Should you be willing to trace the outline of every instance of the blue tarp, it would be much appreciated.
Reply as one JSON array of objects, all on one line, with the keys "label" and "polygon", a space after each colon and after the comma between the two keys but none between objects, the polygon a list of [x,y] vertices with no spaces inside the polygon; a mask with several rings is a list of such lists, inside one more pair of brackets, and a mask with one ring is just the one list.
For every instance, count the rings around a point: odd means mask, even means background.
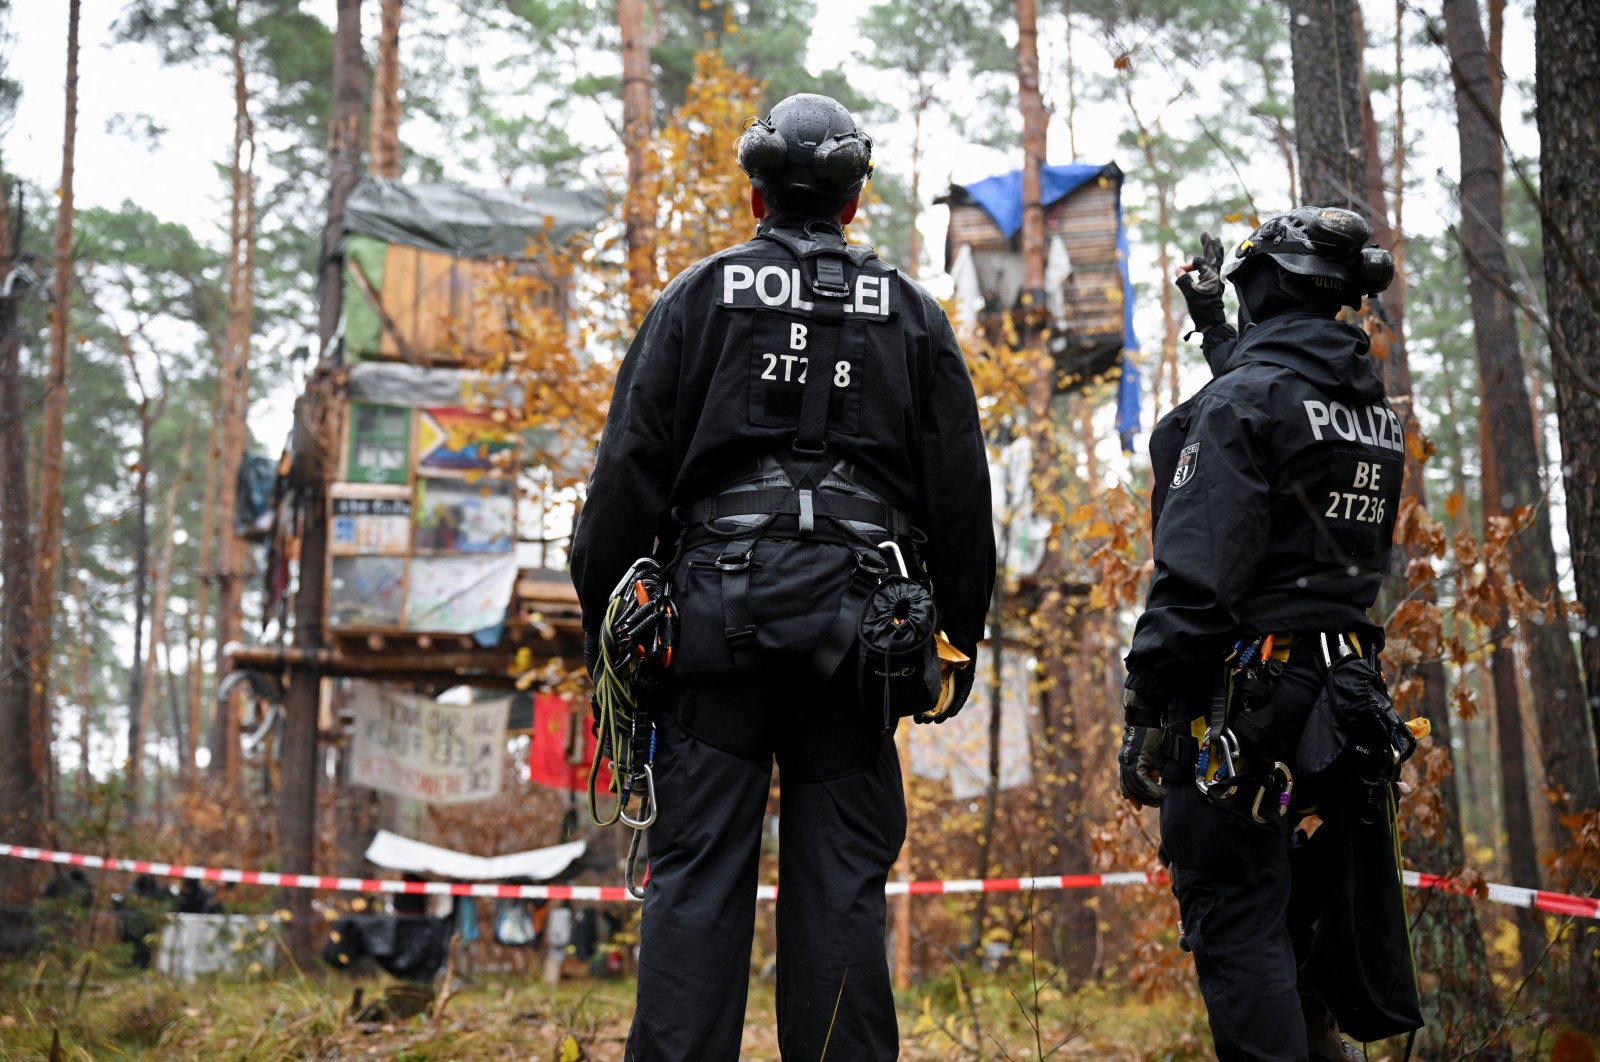
[{"label": "blue tarp", "polygon": [[1116,429],[1124,452],[1131,453],[1135,451],[1134,436],[1141,431],[1141,416],[1140,371],[1136,361],[1124,358],[1122,365],[1122,374],[1118,384]]},{"label": "blue tarp", "polygon": [[[1013,238],[1021,228],[1023,207],[1021,169],[990,177],[962,187],[968,196],[988,214],[1008,240]],[[1115,175],[1120,182],[1120,173],[1114,166],[1090,163],[1073,163],[1064,165],[1042,166],[1040,177],[1041,205],[1047,208],[1085,184],[1103,175]],[[1133,289],[1128,268],[1129,245],[1121,211],[1120,188],[1117,203],[1117,250],[1124,295],[1124,350],[1137,350],[1138,346],[1133,320]]]},{"label": "blue tarp", "polygon": [[[1008,173],[989,177],[963,187],[968,195],[990,215],[1007,239],[1012,238],[1021,227],[1023,207],[1021,170],[1015,170]],[[1065,165],[1041,167],[1040,186],[1042,205],[1047,208],[1089,181],[1100,176],[1107,168],[1102,164],[1074,163]]]}]

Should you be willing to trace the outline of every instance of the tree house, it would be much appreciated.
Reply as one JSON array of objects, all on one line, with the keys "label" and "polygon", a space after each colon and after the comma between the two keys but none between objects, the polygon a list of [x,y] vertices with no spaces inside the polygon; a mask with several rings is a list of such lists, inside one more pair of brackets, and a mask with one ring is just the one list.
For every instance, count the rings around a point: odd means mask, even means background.
[{"label": "tree house", "polygon": [[[581,625],[561,546],[529,533],[522,487],[529,473],[522,440],[514,429],[520,390],[479,366],[510,325],[485,294],[505,273],[505,261],[541,277],[540,298],[570,322],[571,290],[558,260],[571,240],[593,229],[608,212],[603,196],[585,190],[487,191],[368,178],[357,184],[344,215],[340,360],[325,374],[326,400],[314,426],[297,414],[295,461],[314,454],[326,474],[326,557],[303,555],[293,491],[279,507],[268,572],[269,613],[289,614],[288,558],[325,566],[321,672],[434,685],[509,683],[514,661],[555,657],[581,668]],[[246,647],[233,653],[240,666],[269,666],[282,655],[266,647]]]},{"label": "tree house", "polygon": [[[1124,350],[1137,347],[1132,325],[1132,290],[1127,268],[1127,240],[1121,217],[1120,196],[1123,174],[1116,165],[1075,164],[1041,167],[1041,199],[1045,209],[1046,291],[1050,348],[1069,392],[1116,367]],[[949,208],[945,269],[954,277],[957,309],[968,325],[996,337],[1005,312],[1019,308],[1024,272],[1020,243],[1023,207],[1021,171],[1013,171],[964,185],[954,185],[938,201]]]}]

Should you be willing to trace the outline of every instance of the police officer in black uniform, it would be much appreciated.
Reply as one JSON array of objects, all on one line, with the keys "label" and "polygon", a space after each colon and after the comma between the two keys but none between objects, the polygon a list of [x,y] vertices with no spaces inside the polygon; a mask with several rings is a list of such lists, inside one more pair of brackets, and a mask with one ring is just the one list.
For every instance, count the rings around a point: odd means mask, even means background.
[{"label": "police officer in black uniform", "polygon": [[[1388,565],[1402,478],[1404,437],[1360,329],[1336,319],[1340,308],[1386,288],[1394,273],[1389,253],[1366,246],[1370,232],[1361,216],[1341,209],[1305,207],[1271,218],[1228,254],[1212,236],[1178,279],[1215,378],[1158,423],[1151,436],[1154,574],[1126,661],[1125,730],[1119,757],[1122,795],[1160,810],[1162,847],[1220,1059],[1281,1060],[1347,1057],[1321,1001],[1296,977],[1306,932],[1291,917],[1290,841],[1296,820],[1318,795],[1294,788],[1294,749],[1323,682],[1322,634],[1349,650],[1373,657],[1382,646],[1382,632],[1368,617]],[[1222,280],[1231,280],[1241,303],[1239,330],[1223,318]]]},{"label": "police officer in black uniform", "polygon": [[[905,837],[905,807],[896,750],[880,704],[862,696],[855,638],[863,591],[901,562],[932,590],[940,625],[956,648],[973,655],[981,635],[995,567],[988,477],[973,388],[947,316],[922,288],[843,236],[871,167],[871,142],[841,105],[827,97],[797,94],[748,127],[739,144],[739,164],[750,177],[757,238],[713,255],[678,275],[648,314],[619,371],[607,424],[573,544],[572,569],[591,646],[613,585],[638,556],[654,554],[670,575],[681,620],[657,726],[654,772],[659,816],[651,829],[636,1012],[625,1056],[631,1060],[732,1060],[738,1058],[749,973],[759,852],[773,761],[781,767],[777,987],[779,1043],[785,1058],[893,1059],[899,1054],[897,1026],[884,951],[885,883]],[[941,721],[960,709],[972,682],[966,670]]]}]

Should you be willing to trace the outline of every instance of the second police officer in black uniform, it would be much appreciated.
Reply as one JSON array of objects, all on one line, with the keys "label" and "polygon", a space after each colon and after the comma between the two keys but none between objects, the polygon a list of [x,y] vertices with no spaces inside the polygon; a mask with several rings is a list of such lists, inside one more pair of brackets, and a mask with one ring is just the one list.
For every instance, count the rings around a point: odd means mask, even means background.
[{"label": "second police officer in black uniform", "polygon": [[[1225,257],[1213,237],[1179,279],[1214,379],[1162,420],[1151,435],[1154,574],[1126,661],[1125,730],[1119,759],[1124,796],[1160,809],[1161,843],[1179,905],[1185,947],[1192,951],[1217,1054],[1221,1060],[1342,1058],[1349,1047],[1335,1034],[1325,1005],[1298,975],[1306,933],[1291,917],[1290,845],[1294,823],[1316,795],[1294,788],[1294,750],[1326,675],[1321,634],[1331,635],[1344,651],[1376,657],[1383,635],[1368,614],[1387,572],[1401,486],[1405,439],[1360,329],[1335,319],[1339,310],[1387,287],[1394,273],[1389,253],[1367,246],[1369,228],[1359,215],[1340,209],[1305,207],[1271,218]],[[1232,281],[1240,301],[1241,331],[1225,322],[1222,280]]]},{"label": "second police officer in black uniform", "polygon": [[[654,773],[659,814],[650,834],[636,1011],[625,1057],[716,1062],[738,1058],[749,975],[758,861],[773,761],[781,767],[777,983],[778,1039],[785,1058],[893,1059],[898,1055],[898,1032],[884,951],[885,881],[905,837],[905,807],[892,727],[879,702],[863,704],[852,654],[863,591],[898,561],[887,541],[932,588],[940,624],[955,647],[971,656],[981,636],[995,568],[988,477],[973,388],[947,317],[924,289],[842,236],[871,168],[871,142],[837,101],[798,94],[749,127],[739,142],[739,165],[750,176],[757,238],[713,255],[678,275],[648,314],[622,363],[573,548],[572,567],[591,644],[614,585],[637,557],[652,553],[667,566],[681,620],[670,669],[669,705],[658,713]],[[960,709],[972,682],[967,669],[944,716]]]}]

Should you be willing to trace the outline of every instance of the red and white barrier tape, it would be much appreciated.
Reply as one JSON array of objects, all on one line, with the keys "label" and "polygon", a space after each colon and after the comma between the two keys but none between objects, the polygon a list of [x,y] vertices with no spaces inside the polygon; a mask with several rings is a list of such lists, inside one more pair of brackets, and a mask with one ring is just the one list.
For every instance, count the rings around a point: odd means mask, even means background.
[{"label": "red and white barrier tape", "polygon": [[[409,881],[325,876],[195,866],[77,854],[0,843],[0,856],[49,863],[207,881],[331,891],[593,901],[627,901],[634,898],[621,886],[507,885]],[[1165,873],[1133,872],[961,880],[890,882],[885,886],[888,896],[1055,890],[1166,883]],[[1600,920],[1600,899],[1491,883],[1486,898],[1492,902],[1558,914]],[[1457,880],[1408,870],[1403,872],[1403,883],[1410,887],[1466,893]],[[775,899],[777,886],[758,886],[758,900]]]}]

